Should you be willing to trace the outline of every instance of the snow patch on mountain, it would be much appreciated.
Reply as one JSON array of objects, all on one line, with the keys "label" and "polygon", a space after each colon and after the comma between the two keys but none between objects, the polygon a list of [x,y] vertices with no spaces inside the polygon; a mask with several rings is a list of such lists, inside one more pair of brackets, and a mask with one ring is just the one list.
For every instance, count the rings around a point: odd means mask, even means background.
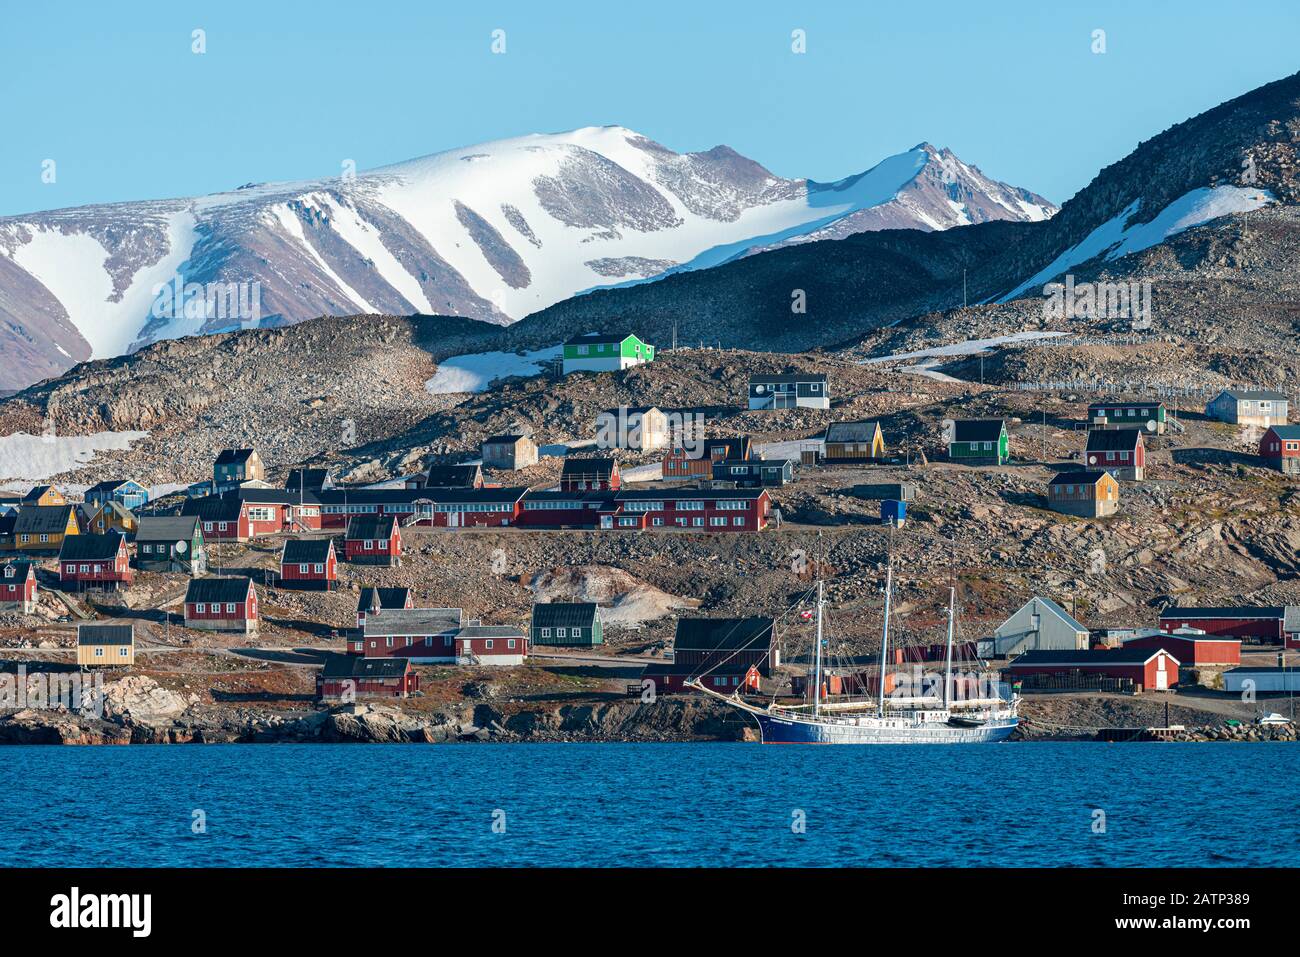
[{"label": "snow patch on mountain", "polygon": [[1117,215],[1094,229],[1079,243],[1063,252],[1048,265],[1001,298],[998,302],[1007,302],[1036,287],[1041,287],[1076,266],[1103,254],[1107,262],[1150,248],[1179,233],[1226,215],[1259,209],[1276,199],[1268,191],[1234,186],[1218,186],[1192,190],[1168,205],[1150,222],[1128,225],[1140,209],[1141,200],[1136,200]]},{"label": "snow patch on mountain", "polygon": [[562,347],[557,346],[523,353],[491,352],[461,355],[448,358],[440,363],[434,376],[425,383],[426,390],[432,394],[477,393],[484,392],[497,382],[512,377],[528,377],[538,374],[545,364],[555,361],[562,354]]},{"label": "snow patch on mountain", "polygon": [[93,460],[97,452],[105,450],[128,450],[132,443],[148,436],[149,432],[133,431],[103,432],[88,435],[67,436],[47,435],[37,436],[19,432],[0,437],[0,479],[11,480],[39,481],[54,475],[86,465]]}]

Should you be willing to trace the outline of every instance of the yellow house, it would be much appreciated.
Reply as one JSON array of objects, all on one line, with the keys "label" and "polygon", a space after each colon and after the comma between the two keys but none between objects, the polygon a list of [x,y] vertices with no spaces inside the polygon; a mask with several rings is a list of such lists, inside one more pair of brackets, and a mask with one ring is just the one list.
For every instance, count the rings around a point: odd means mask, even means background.
[{"label": "yellow house", "polygon": [[130,666],[134,664],[134,634],[132,625],[100,624],[82,624],[78,626],[77,647],[77,664],[83,667],[106,666]]},{"label": "yellow house", "polygon": [[828,426],[824,442],[824,460],[829,463],[838,462],[859,462],[882,458],[885,454],[885,447],[882,430],[879,422],[856,421],[857,422],[836,422]]},{"label": "yellow house", "polygon": [[75,507],[71,505],[50,505],[46,506],[24,505],[19,511],[15,521],[14,534],[15,548],[21,552],[59,552],[65,537],[80,534]]},{"label": "yellow house", "polygon": [[87,525],[87,533],[92,534],[105,534],[111,530],[118,530],[124,537],[133,538],[138,530],[138,521],[132,512],[115,501],[110,501],[103,504],[92,516]]},{"label": "yellow house", "polygon": [[67,499],[57,487],[50,485],[38,485],[29,490],[23,498],[23,505],[56,506],[67,504]]}]

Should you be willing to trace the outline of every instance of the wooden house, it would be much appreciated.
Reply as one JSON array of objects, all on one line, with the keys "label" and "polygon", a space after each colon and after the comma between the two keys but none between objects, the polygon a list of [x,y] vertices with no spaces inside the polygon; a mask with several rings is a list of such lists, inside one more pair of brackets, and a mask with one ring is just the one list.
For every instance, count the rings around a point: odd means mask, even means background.
[{"label": "wooden house", "polygon": [[974,466],[1002,465],[1009,461],[1009,436],[1004,419],[964,419],[954,421],[948,445],[948,454],[951,461]]},{"label": "wooden house", "polygon": [[1087,469],[1103,469],[1121,480],[1140,481],[1144,478],[1146,448],[1142,430],[1130,428],[1115,429],[1097,429],[1089,432],[1083,463]]},{"label": "wooden house", "polygon": [[564,375],[579,371],[616,371],[636,365],[653,361],[655,348],[635,335],[628,333],[591,333],[573,337],[564,343],[562,349],[562,369]]},{"label": "wooden house", "polygon": [[481,488],[484,483],[481,465],[477,464],[435,464],[430,465],[426,473],[421,487],[442,488]]},{"label": "wooden house", "polygon": [[17,611],[24,614],[29,614],[35,611],[38,599],[38,586],[35,563],[28,560],[15,559],[0,563],[0,608]]},{"label": "wooden house", "polygon": [[[381,587],[368,586],[361,588],[356,613],[356,630],[362,633],[367,615],[377,614],[390,609],[409,609],[414,608],[412,590],[408,587]],[[361,653],[362,649],[358,644],[355,653]],[[354,650],[349,643],[349,651]]]},{"label": "wooden house", "polygon": [[453,639],[456,664],[482,666],[514,666],[524,664],[528,654],[528,639],[522,631],[514,626],[496,625],[485,625],[471,622],[457,631]]},{"label": "wooden house", "polygon": [[149,502],[149,490],[132,479],[102,481],[88,489],[84,496],[85,501],[100,505],[113,501],[128,510],[136,510]]},{"label": "wooden house", "polygon": [[23,505],[15,518],[14,529],[14,547],[21,552],[44,553],[58,553],[65,539],[80,534],[75,507],[68,504],[58,505]]},{"label": "wooden house", "polygon": [[84,534],[105,534],[110,531],[115,531],[132,540],[138,532],[138,520],[134,513],[115,500],[109,500],[95,507],[83,529]]},{"label": "wooden house", "polygon": [[462,629],[462,614],[459,608],[415,608],[411,609],[386,609],[378,614],[368,614],[364,620],[362,655],[371,658],[394,657],[406,658],[419,663],[456,663],[455,635]]},{"label": "wooden house", "polygon": [[537,464],[539,459],[537,446],[529,436],[511,434],[493,436],[483,441],[481,448],[483,466],[503,470],[517,470]]},{"label": "wooden house", "polygon": [[560,481],[561,491],[607,491],[620,489],[621,479],[617,460],[611,457],[604,458],[566,458],[563,465]]},{"label": "wooden house", "polygon": [[[747,670],[752,665],[762,676],[769,676],[780,664],[780,650],[775,634],[774,620],[768,617],[752,616],[745,618],[679,618],[676,625],[673,663],[678,676],[698,676],[715,669],[727,667]],[[680,690],[680,688],[667,688],[661,690]]]},{"label": "wooden house", "polygon": [[1090,644],[1090,631],[1053,600],[1037,595],[1028,601],[996,628],[992,638],[978,641],[978,655],[983,658],[1008,658],[1025,651],[1035,650],[1056,651],[1069,651],[1086,650]]},{"label": "wooden house", "polygon": [[187,500],[182,507],[182,515],[198,517],[205,542],[248,542],[252,535],[248,506],[239,498],[223,496],[209,496],[204,498]]},{"label": "wooden house", "polygon": [[713,463],[712,480],[733,483],[739,488],[782,487],[794,481],[794,463],[787,459],[746,459],[744,460],[718,460]]},{"label": "wooden house", "polygon": [[824,439],[823,460],[828,464],[862,463],[883,458],[885,454],[885,446],[880,422],[862,421],[831,423],[827,428]]},{"label": "wooden house", "polygon": [[771,512],[771,498],[766,488],[705,489],[640,489],[615,493],[612,502],[613,510],[599,512],[599,527],[603,529],[671,529],[704,532],[757,532],[767,527]]},{"label": "wooden house", "polygon": [[55,506],[61,506],[67,504],[67,499],[57,487],[50,485],[35,485],[23,496],[21,504],[25,506],[40,506],[44,507]]},{"label": "wooden house", "polygon": [[247,481],[266,481],[266,467],[256,449],[246,448],[244,449],[225,449],[221,451],[214,463],[213,476],[213,483],[219,490],[231,487]]},{"label": "wooden house", "polygon": [[664,457],[661,471],[664,480],[712,478],[714,462],[725,459],[736,460],[745,460],[755,457],[754,446],[749,436],[727,438],[708,438],[694,442],[677,441]]},{"label": "wooden house", "polygon": [[1167,429],[1168,414],[1165,404],[1157,400],[1143,401],[1114,400],[1093,402],[1089,405],[1087,414],[1090,424],[1099,426],[1118,427],[1127,426],[1141,428],[1156,434],[1164,434]]},{"label": "wooden house", "polygon": [[1268,428],[1260,442],[1259,454],[1267,465],[1286,474],[1300,474],[1300,425],[1275,425]]},{"label": "wooden house", "polygon": [[1205,411],[1208,417],[1228,423],[1266,428],[1288,422],[1289,396],[1279,392],[1266,390],[1242,390],[1228,389],[1221,392],[1207,403]]},{"label": "wooden house", "polygon": [[748,408],[752,410],[763,410],[797,408],[830,409],[827,375],[823,374],[803,373],[790,373],[775,375],[751,375],[749,379]]},{"label": "wooden house", "polygon": [[705,674],[692,665],[669,662],[653,663],[645,666],[641,676],[642,684],[649,682],[657,695],[679,693],[689,690],[686,686],[687,681],[696,680],[711,690],[728,694],[736,692],[757,693],[761,687],[761,673],[755,665],[732,660],[722,660]]},{"label": "wooden house", "polygon": [[121,624],[80,623],[77,630],[77,664],[81,667],[93,667],[134,666],[135,646],[133,625]]},{"label": "wooden house", "polygon": [[283,544],[280,565],[280,587],[307,590],[333,590],[338,586],[337,559],[332,538],[317,538],[313,539],[287,539]]},{"label": "wooden house", "polygon": [[344,547],[346,560],[351,563],[393,566],[401,565],[402,549],[402,538],[399,524],[393,515],[354,516],[348,521]]},{"label": "wooden house", "polygon": [[260,483],[250,483],[225,492],[222,497],[240,500],[246,505],[250,535],[256,537],[285,533],[308,533],[322,530],[322,508],[320,496],[329,492],[323,490],[319,492],[279,489]]},{"label": "wooden house", "polygon": [[358,697],[367,696],[404,698],[420,690],[419,676],[412,667],[410,658],[368,658],[351,655],[330,655],[316,677],[316,697],[320,700],[353,700]]},{"label": "wooden house", "polygon": [[1080,470],[1060,473],[1053,477],[1048,486],[1048,502],[1051,509],[1061,513],[1090,518],[1096,518],[1114,514],[1119,507],[1119,483],[1113,475],[1103,470]]},{"label": "wooden house", "polygon": [[197,515],[182,516],[145,516],[140,518],[136,538],[136,568],[143,571],[183,573],[198,577],[207,573],[207,552],[200,519]]},{"label": "wooden house", "polygon": [[61,587],[67,590],[81,590],[87,588],[116,589],[133,583],[134,573],[130,566],[129,554],[125,537],[114,530],[104,534],[85,534],[64,538],[59,555],[59,571]]},{"label": "wooden house", "polygon": [[1167,633],[1195,630],[1213,637],[1243,639],[1257,642],[1282,643],[1291,629],[1287,621],[1296,617],[1296,606],[1175,606],[1164,609],[1160,614],[1158,624],[1160,630]]},{"label": "wooden house", "polygon": [[291,468],[285,477],[284,490],[291,492],[314,492],[335,487],[329,469],[321,467]]},{"label": "wooden house", "polygon": [[603,627],[599,606],[595,603],[560,602],[538,602],[533,605],[529,635],[532,646],[559,647],[590,647],[603,644]]},{"label": "wooden house", "polygon": [[644,451],[653,451],[668,447],[672,439],[667,415],[656,406],[620,406],[616,409],[606,410],[597,414],[595,423],[596,445],[603,449],[624,449]]},{"label": "wooden house", "polygon": [[0,513],[0,551],[11,551],[16,549],[15,527],[17,523],[17,511],[6,513]]},{"label": "wooden house", "polygon": [[1241,639],[1211,636],[1190,629],[1178,632],[1137,635],[1122,642],[1125,648],[1164,649],[1184,667],[1205,668],[1237,667],[1241,662]]},{"label": "wooden house", "polygon": [[259,629],[259,610],[256,589],[251,579],[244,577],[214,578],[195,578],[189,581],[184,603],[184,618],[186,627],[200,630],[254,633]]},{"label": "wooden house", "polygon": [[1056,688],[1087,687],[1099,684],[1099,679],[1108,679],[1125,683],[1126,687],[1136,693],[1149,690],[1166,690],[1177,685],[1180,662],[1162,648],[1126,647],[1118,649],[1080,650],[1040,650],[1023,652],[1010,662],[1004,672],[1007,678],[1031,690],[1036,687]]}]

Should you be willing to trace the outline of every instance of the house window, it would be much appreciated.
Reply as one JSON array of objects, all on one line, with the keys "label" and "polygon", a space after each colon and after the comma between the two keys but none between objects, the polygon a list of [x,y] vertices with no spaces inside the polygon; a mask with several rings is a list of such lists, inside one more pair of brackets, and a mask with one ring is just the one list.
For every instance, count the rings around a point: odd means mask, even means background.
[{"label": "house window", "polygon": [[386,646],[390,648],[394,646],[394,640],[391,636],[386,638]]},{"label": "house window", "polygon": [[567,632],[566,628],[556,628],[556,637],[561,638],[567,637]]},{"label": "house window", "polygon": [[236,610],[236,606],[235,603],[226,603],[225,610],[227,614],[234,614]]},{"label": "house window", "polygon": [[704,521],[703,517],[696,517],[692,519],[692,525],[696,527],[701,527],[704,525]]},{"label": "house window", "polygon": [[546,638],[551,637],[551,629],[544,626],[541,630],[541,637]]},{"label": "house window", "polygon": [[492,650],[493,646],[493,639],[486,639],[484,643],[485,650]]},{"label": "house window", "polygon": [[305,564],[299,564],[298,569],[300,574],[307,574],[309,565]]},{"label": "house window", "polygon": [[95,657],[103,657],[103,653],[104,649],[99,647],[95,648]]},{"label": "house window", "polygon": [[196,603],[195,608],[196,614],[202,614],[206,613],[206,603]]},{"label": "house window", "polygon": [[514,650],[516,646],[516,639],[508,639],[508,650]]},{"label": "house window", "polygon": [[744,518],[740,516],[733,517],[733,525],[738,526],[743,526],[745,522]]},{"label": "house window", "polygon": [[314,564],[313,569],[314,573],[319,574],[323,573],[325,567],[321,564]]},{"label": "house window", "polygon": [[125,647],[121,647],[119,650],[119,657],[126,657],[128,649]]}]

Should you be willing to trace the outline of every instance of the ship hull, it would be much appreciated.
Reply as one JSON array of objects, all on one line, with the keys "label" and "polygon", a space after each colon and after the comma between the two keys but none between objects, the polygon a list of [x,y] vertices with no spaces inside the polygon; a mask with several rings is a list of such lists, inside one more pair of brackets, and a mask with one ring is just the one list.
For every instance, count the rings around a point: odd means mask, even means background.
[{"label": "ship hull", "polygon": [[1005,739],[1013,732],[1018,723],[1015,718],[998,719],[976,727],[960,727],[941,722],[914,722],[904,719],[863,718],[860,723],[826,722],[786,717],[760,712],[749,712],[759,726],[763,744],[838,744],[859,745],[882,744],[957,744],[994,743]]}]

